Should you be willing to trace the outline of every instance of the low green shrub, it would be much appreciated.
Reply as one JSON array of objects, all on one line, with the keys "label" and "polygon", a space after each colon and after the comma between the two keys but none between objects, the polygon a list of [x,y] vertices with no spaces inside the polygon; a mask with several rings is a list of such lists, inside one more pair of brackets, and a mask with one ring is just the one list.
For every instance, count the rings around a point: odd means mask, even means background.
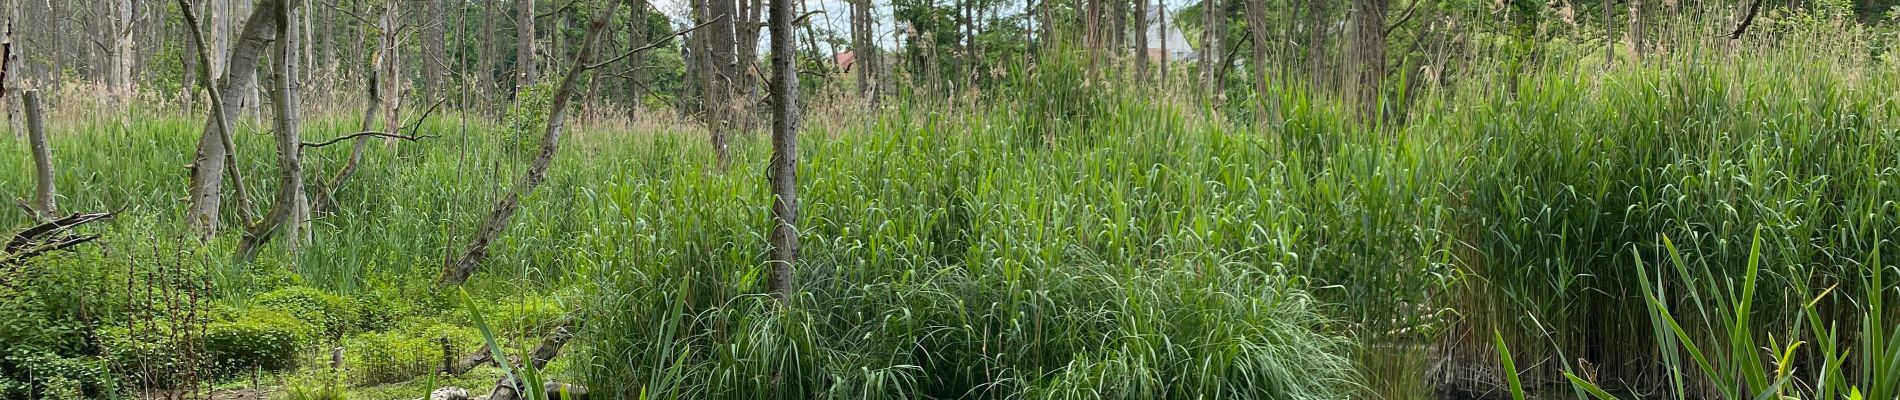
[{"label": "low green shrub", "polygon": [[359,328],[362,319],[356,304],[349,300],[321,290],[307,287],[288,287],[260,294],[252,300],[254,307],[262,309],[282,311],[290,316],[319,328],[320,333],[327,338],[339,338],[345,333]]},{"label": "low green shrub", "polygon": [[298,352],[318,330],[304,321],[277,310],[256,309],[239,320],[214,322],[206,326],[202,340],[204,348],[211,361],[214,375],[222,377],[235,376],[251,370],[274,371],[286,371],[295,367]]},{"label": "low green shrub", "polygon": [[443,355],[440,339],[449,338],[451,349],[457,357],[478,350],[481,342],[469,329],[427,319],[404,320],[399,325],[403,328],[384,332],[361,333],[343,339],[346,357],[346,367],[353,382],[361,384],[378,384],[400,382],[432,373],[440,367]]}]

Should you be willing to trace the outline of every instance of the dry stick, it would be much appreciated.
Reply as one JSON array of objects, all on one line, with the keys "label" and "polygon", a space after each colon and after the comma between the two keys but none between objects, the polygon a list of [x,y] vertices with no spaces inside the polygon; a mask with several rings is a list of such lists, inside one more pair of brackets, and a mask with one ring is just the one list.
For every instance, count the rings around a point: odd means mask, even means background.
[{"label": "dry stick", "polygon": [[667,44],[670,39],[681,36],[726,18],[725,14],[701,24],[693,26],[687,29],[678,31],[664,38],[653,41],[646,45],[631,50],[615,57],[596,63],[587,65],[585,69],[593,69],[597,68],[620,61],[637,53],[659,47]]},{"label": "dry stick", "polygon": [[31,208],[36,219],[44,221],[53,219],[58,214],[55,197],[54,171],[51,157],[50,146],[47,141],[38,90],[26,90],[22,92],[28,140],[32,152],[36,179],[36,186],[34,202]]},{"label": "dry stick", "polygon": [[516,182],[511,192],[494,205],[489,219],[485,222],[461,257],[454,263],[447,266],[440,283],[451,284],[460,284],[466,281],[476,268],[487,256],[488,249],[508,225],[510,220],[518,210],[521,198],[533,191],[546,177],[547,171],[558,149],[567,106],[573,96],[573,91],[585,72],[597,66],[592,64],[596,44],[609,19],[620,4],[621,0],[609,0],[609,5],[604,13],[594,21],[579,53],[574,57],[573,67],[562,81],[551,102],[545,134],[539,152],[523,178]]},{"label": "dry stick", "polygon": [[[247,222],[255,218],[249,198],[248,191],[244,185],[240,170],[236,167],[235,149],[231,134],[232,126],[223,113],[224,103],[218,87],[211,82],[209,67],[198,78],[201,86],[205,87],[211,103],[212,113],[219,132],[221,144],[225,149],[225,171],[232,178],[235,194],[239,203],[238,209],[240,216]],[[198,24],[195,12],[189,0],[177,0],[189,28],[187,32],[197,49],[199,63],[203,65],[211,65],[206,51],[207,47],[198,28]]]}]

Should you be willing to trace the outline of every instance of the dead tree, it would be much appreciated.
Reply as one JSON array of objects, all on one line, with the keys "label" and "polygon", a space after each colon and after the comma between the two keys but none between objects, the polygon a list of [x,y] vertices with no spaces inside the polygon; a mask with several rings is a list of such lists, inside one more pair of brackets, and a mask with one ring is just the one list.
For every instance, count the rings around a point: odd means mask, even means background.
[{"label": "dead tree", "polygon": [[26,124],[27,135],[32,154],[37,185],[31,207],[32,211],[39,220],[51,220],[57,217],[56,192],[54,180],[54,172],[50,149],[46,136],[41,106],[37,90],[24,90],[22,94]]},{"label": "dead tree", "polygon": [[249,227],[240,241],[236,258],[241,262],[247,262],[254,258],[259,247],[278,234],[284,237],[286,248],[294,254],[308,241],[309,205],[305,194],[301,162],[302,144],[300,133],[301,104],[296,69],[299,48],[296,44],[293,13],[297,4],[293,1],[289,4],[280,4],[275,13],[279,56],[273,68],[275,86],[271,92],[275,116],[274,135],[279,152],[279,181],[274,205],[264,219]]},{"label": "dead tree", "polygon": [[534,60],[535,47],[534,0],[516,0],[517,12],[517,49],[516,68],[518,72],[515,84],[516,90],[533,84],[539,77]]},{"label": "dead tree", "polygon": [[[573,336],[574,319],[565,319],[552,330],[533,351],[528,354],[526,360],[514,359],[511,365],[538,370],[543,368],[553,359],[558,356],[561,349]],[[487,400],[517,400],[522,399],[524,394],[521,390],[524,385],[537,383],[514,380],[514,376],[505,376],[499,380]],[[607,0],[616,4],[621,0]]]},{"label": "dead tree", "polygon": [[792,21],[795,17],[791,1],[772,1],[770,6],[771,50],[773,68],[772,91],[776,98],[772,105],[774,113],[772,137],[772,152],[768,168],[768,179],[774,198],[772,213],[774,227],[770,235],[772,246],[769,285],[774,296],[783,302],[791,296],[794,268],[799,251],[798,209],[796,169],[797,161],[797,132],[799,128],[799,87],[795,61],[796,47]]},{"label": "dead tree", "polygon": [[[230,121],[235,120],[242,111],[243,104],[216,100],[206,128],[201,136],[194,161],[191,165],[192,172],[189,189],[189,207],[186,212],[187,227],[202,240],[211,238],[219,226],[219,209],[222,202],[222,179],[227,168],[236,169],[230,162]],[[268,43],[276,38],[277,20],[274,16],[284,5],[284,0],[261,0],[256,6],[246,22],[238,43],[230,54],[229,65],[217,87],[207,89],[214,90],[213,99],[233,99],[245,97],[256,83],[256,66]],[[240,201],[246,197],[238,183]],[[188,6],[189,0],[181,0],[181,4]]]},{"label": "dead tree", "polygon": [[602,65],[592,63],[595,56],[595,45],[621,0],[609,0],[609,6],[592,24],[579,52],[574,57],[572,66],[554,93],[550,106],[547,123],[540,149],[522,178],[516,181],[511,191],[494,205],[489,217],[483,224],[461,256],[448,265],[440,282],[446,284],[460,284],[466,281],[482,261],[487,257],[489,248],[507,227],[511,219],[518,210],[522,198],[529,194],[546,179],[547,170],[558,151],[568,104],[572,99],[583,74]]}]

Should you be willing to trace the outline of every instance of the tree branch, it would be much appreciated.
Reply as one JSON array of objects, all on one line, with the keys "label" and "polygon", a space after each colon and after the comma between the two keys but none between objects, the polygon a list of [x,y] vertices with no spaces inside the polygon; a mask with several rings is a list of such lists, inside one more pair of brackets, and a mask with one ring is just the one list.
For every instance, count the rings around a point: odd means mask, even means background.
[{"label": "tree branch", "polygon": [[385,132],[377,131],[365,131],[347,135],[319,143],[304,142],[300,144],[303,147],[321,147],[356,138],[368,136],[392,138],[410,141],[415,141],[420,139],[438,137],[434,135],[422,135],[414,136],[389,134]]},{"label": "tree branch", "polygon": [[726,15],[721,15],[713,19],[687,29],[678,31],[672,34],[652,42],[644,46],[634,49],[615,57],[596,63],[584,66],[585,69],[593,69],[617,62],[640,52],[663,46],[673,38],[681,36],[721,20],[727,17]]},{"label": "tree branch", "polygon": [[1755,0],[1748,10],[1743,19],[1729,36],[1730,40],[1739,40],[1750,26],[1757,15],[1760,8],[1764,2],[1763,0]]}]

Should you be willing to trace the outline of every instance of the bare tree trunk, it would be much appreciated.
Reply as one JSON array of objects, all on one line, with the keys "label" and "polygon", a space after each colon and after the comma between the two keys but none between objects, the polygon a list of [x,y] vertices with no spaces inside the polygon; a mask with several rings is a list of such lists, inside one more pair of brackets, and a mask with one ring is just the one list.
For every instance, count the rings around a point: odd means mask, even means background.
[{"label": "bare tree trunk", "polygon": [[540,78],[534,61],[535,57],[535,35],[534,0],[516,0],[517,10],[517,57],[516,61],[517,79],[515,84],[517,91],[524,87],[531,85]]},{"label": "bare tree trunk", "polygon": [[864,96],[868,99],[872,99],[874,86],[873,77],[874,71],[869,65],[869,59],[872,49],[872,33],[869,26],[870,16],[870,0],[850,0],[851,9],[853,57],[851,68],[855,69],[858,80],[858,90],[860,95]]},{"label": "bare tree trunk", "polygon": [[297,20],[293,15],[297,4],[292,0],[290,4],[282,4],[272,10],[276,19],[278,59],[272,64],[275,87],[271,91],[275,117],[274,136],[279,152],[279,183],[274,205],[264,219],[249,228],[239,244],[237,254],[238,262],[248,262],[254,258],[259,247],[281,232],[287,249],[291,254],[297,254],[308,240],[309,206],[305,195],[301,159],[300,117],[301,109],[296,68],[300,48],[295,27]]},{"label": "bare tree trunk", "polygon": [[192,167],[193,171],[189,191],[191,204],[186,213],[187,226],[201,239],[207,239],[217,231],[222,194],[221,187],[224,170],[236,167],[227,163],[230,150],[227,146],[230,124],[242,111],[242,105],[219,100],[243,97],[255,85],[258,60],[269,42],[275,39],[276,19],[272,16],[284,0],[263,0],[258,5],[245,25],[244,31],[230,57],[230,64],[215,93],[211,121],[201,136]]},{"label": "bare tree trunk", "polygon": [[108,90],[113,91],[112,96],[118,102],[126,102],[135,89],[135,82],[132,74],[135,55],[134,49],[132,0],[109,0],[104,3],[106,7],[105,32],[107,46],[100,46],[105,50],[106,66],[104,75]]},{"label": "bare tree trunk", "polygon": [[1614,10],[1614,0],[1604,0],[1603,4],[1604,12],[1603,26],[1604,30],[1604,40],[1605,68],[1613,67],[1615,63],[1615,59]]},{"label": "bare tree trunk", "polygon": [[750,131],[757,126],[758,117],[754,107],[762,97],[760,87],[761,69],[758,62],[758,51],[759,37],[764,28],[763,17],[763,0],[738,0],[742,18],[736,27],[737,36],[735,54],[737,62],[734,66],[735,72],[732,76],[738,87],[728,109],[733,114],[728,118],[739,131]]},{"label": "bare tree trunk", "polygon": [[25,135],[23,101],[18,94],[22,89],[19,84],[21,75],[25,74],[24,65],[19,61],[18,53],[24,49],[15,35],[15,22],[20,20],[20,2],[25,0],[0,0],[0,101],[4,101],[4,109],[10,130],[18,139]]},{"label": "bare tree trunk", "polygon": [[1271,93],[1269,77],[1269,47],[1272,43],[1268,36],[1266,19],[1267,7],[1264,0],[1248,0],[1248,9],[1246,17],[1251,40],[1253,69],[1251,69],[1256,93],[1256,110],[1266,119],[1256,115],[1256,120],[1277,119],[1279,111],[1277,95]]},{"label": "bare tree trunk", "polygon": [[[640,68],[644,62],[644,54],[637,53],[628,57],[626,62],[628,71],[626,88],[629,101],[629,119],[637,117],[637,111],[641,109],[644,96],[644,76]],[[627,44],[630,50],[649,41],[648,37],[651,27],[648,20],[647,2],[641,1],[628,8],[630,25],[628,31]]]},{"label": "bare tree trunk", "polygon": [[[403,28],[398,7],[399,1],[390,1],[386,6],[383,18],[382,41],[381,51],[382,55],[383,76],[380,81],[384,86],[380,93],[384,97],[383,127],[389,135],[401,135],[399,117],[403,94],[403,76],[401,70],[402,54],[397,44],[399,31]],[[384,147],[393,147],[399,140],[394,138],[385,138]]]},{"label": "bare tree trunk", "polygon": [[595,57],[596,46],[610,18],[622,0],[607,0],[609,4],[599,17],[594,20],[569,70],[554,93],[549,108],[546,130],[539,151],[523,177],[515,182],[511,191],[495,204],[490,215],[462,255],[453,263],[447,266],[440,283],[459,285],[467,280],[488,255],[488,249],[507,227],[514,214],[518,211],[521,199],[529,194],[545,180],[548,169],[559,148],[567,107],[586,72],[598,66],[591,65]]},{"label": "bare tree trunk", "polygon": [[424,7],[422,25],[420,29],[424,55],[423,59],[425,76],[422,81],[425,86],[423,92],[425,104],[440,98],[444,95],[445,79],[449,74],[446,44],[447,26],[444,0],[421,0]]},{"label": "bare tree trunk", "polygon": [[47,141],[41,107],[37,90],[26,90],[21,93],[24,106],[27,135],[33,158],[36,181],[36,188],[32,208],[39,220],[50,220],[58,218],[58,211],[55,198],[56,192],[50,146]]},{"label": "bare tree trunk", "polygon": [[1385,15],[1388,0],[1354,0],[1354,13],[1355,19],[1353,41],[1356,76],[1352,82],[1353,94],[1363,120],[1372,121],[1379,116],[1380,108],[1381,86],[1385,73],[1384,39]]},{"label": "bare tree trunk", "polygon": [[770,234],[772,246],[769,286],[774,296],[783,302],[791,296],[794,269],[799,250],[798,209],[796,168],[797,164],[797,136],[800,115],[798,78],[794,59],[796,51],[792,21],[795,17],[791,1],[776,0],[771,3],[770,18],[772,27],[771,48],[773,68],[774,117],[772,139],[773,150],[768,168],[768,178],[774,198],[772,213],[774,228]]},{"label": "bare tree trunk", "polygon": [[1646,54],[1648,49],[1646,43],[1646,11],[1643,0],[1630,0],[1630,7],[1629,33],[1633,51],[1634,57],[1640,61]]},{"label": "bare tree trunk", "polygon": [[713,21],[706,39],[709,70],[708,85],[705,89],[706,105],[711,142],[717,161],[717,170],[724,171],[729,163],[727,138],[734,125],[733,120],[735,108],[733,104],[736,100],[735,81],[740,79],[737,75],[736,39],[735,0],[706,0],[708,21]]}]

